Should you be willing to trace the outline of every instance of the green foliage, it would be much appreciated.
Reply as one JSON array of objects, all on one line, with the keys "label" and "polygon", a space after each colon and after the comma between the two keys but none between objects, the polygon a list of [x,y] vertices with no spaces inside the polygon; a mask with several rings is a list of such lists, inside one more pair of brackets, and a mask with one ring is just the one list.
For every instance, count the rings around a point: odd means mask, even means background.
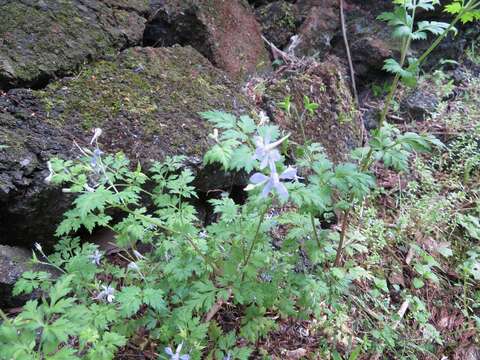
[{"label": "green foliage", "polygon": [[[0,326],[0,346],[5,347],[18,333],[22,334],[6,352],[1,352],[0,359],[42,358],[75,359],[112,359],[116,351],[138,332],[148,331],[150,339],[162,349],[173,344],[181,345],[181,351],[194,359],[201,359],[207,354],[247,360],[258,341],[278,327],[270,312],[275,312],[283,318],[324,317],[326,309],[339,306],[339,299],[349,292],[355,280],[371,281],[379,294],[388,290],[386,280],[373,276],[361,267],[330,267],[337,255],[348,257],[369,251],[362,241],[365,237],[359,233],[348,234],[349,242],[340,247],[343,236],[338,229],[320,229],[318,217],[326,217],[338,210],[352,210],[364,201],[377,186],[372,166],[379,163],[406,172],[409,157],[416,152],[430,151],[441,143],[431,137],[409,133],[402,134],[391,125],[374,132],[370,146],[355,150],[349,162],[333,165],[318,144],[299,145],[292,153],[301,154],[296,160],[297,171],[283,162],[288,151],[287,137],[278,127],[266,124],[257,125],[249,116],[236,117],[222,112],[208,112],[201,115],[217,128],[211,136],[212,148],[205,156],[205,164],[219,164],[226,170],[258,171],[257,177],[270,179],[273,192],[265,192],[266,182],[252,183],[245,204],[239,205],[227,196],[211,199],[215,221],[206,226],[199,225],[191,200],[196,197],[192,172],[183,166],[184,157],[167,158],[161,163],[154,163],[146,175],[139,165],[134,166],[121,154],[105,155],[98,149],[80,149],[83,156],[73,161],[51,160],[49,181],[76,195],[73,205],[58,228],[57,235],[62,238],[52,255],[47,257],[41,250],[34,260],[55,267],[60,273],[55,281],[43,272],[26,272],[14,287],[17,294],[39,291],[42,299],[28,302],[23,312],[15,319]],[[110,264],[97,247],[73,237],[79,229],[91,230],[104,226],[111,229],[127,266]],[[241,312],[237,329],[227,332],[217,325],[215,315],[225,303]],[[134,249],[139,242],[149,244],[153,251],[143,256]],[[304,98],[305,113],[312,114],[319,106]],[[419,264],[417,271],[422,277],[431,280],[421,266],[436,266],[429,262]],[[284,226],[285,234],[279,242],[273,235],[279,225]],[[278,213],[271,210],[288,199],[291,206]],[[143,198],[147,197],[152,206],[145,209]],[[349,358],[356,359],[360,350],[355,349]],[[284,186],[288,196],[282,197],[280,184]],[[387,330],[378,337],[385,340]],[[261,172],[271,171],[269,177]]]},{"label": "green foliage", "polygon": [[480,20],[480,11],[478,8],[480,4],[477,0],[455,0],[449,4],[445,7],[445,11],[451,14],[459,16],[462,23],[466,23]]}]

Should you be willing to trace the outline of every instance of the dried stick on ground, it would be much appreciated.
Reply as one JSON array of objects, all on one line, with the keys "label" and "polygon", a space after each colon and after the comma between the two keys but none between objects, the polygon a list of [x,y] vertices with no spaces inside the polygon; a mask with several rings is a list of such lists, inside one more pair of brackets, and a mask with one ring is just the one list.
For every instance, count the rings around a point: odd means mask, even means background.
[{"label": "dried stick on ground", "polygon": [[229,288],[228,287],[226,300],[222,299],[219,299],[212,307],[208,312],[205,317],[204,322],[207,323],[212,319],[221,308],[228,300],[232,294],[232,292],[233,292],[231,288]]},{"label": "dried stick on ground", "polygon": [[342,34],[344,42],[349,66],[352,85],[352,89],[355,101],[358,107],[359,103],[358,93],[356,87],[355,74],[350,49],[347,33],[345,18],[344,9],[344,4],[343,0],[339,0],[340,16]]}]

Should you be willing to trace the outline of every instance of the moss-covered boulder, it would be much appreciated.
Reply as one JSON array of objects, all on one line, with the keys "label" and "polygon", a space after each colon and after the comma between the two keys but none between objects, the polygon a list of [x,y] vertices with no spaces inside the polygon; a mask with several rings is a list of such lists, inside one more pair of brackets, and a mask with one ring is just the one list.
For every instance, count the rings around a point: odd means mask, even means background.
[{"label": "moss-covered boulder", "polygon": [[280,0],[260,7],[256,9],[256,14],[261,24],[263,35],[280,49],[287,45],[291,38],[295,33],[297,26],[297,22],[298,18],[297,9],[294,5],[284,0]]},{"label": "moss-covered boulder", "polygon": [[[193,170],[202,171],[202,155],[209,146],[207,140],[210,129],[207,123],[200,119],[198,112],[216,109],[240,114],[248,112],[251,108],[248,102],[224,72],[213,67],[209,61],[191,47],[173,47],[169,48],[133,48],[123,51],[115,61],[99,61],[87,67],[77,76],[52,83],[43,91],[11,90],[0,97],[0,156],[0,243],[16,245],[30,245],[34,242],[51,243],[53,230],[61,217],[62,212],[69,206],[68,199],[56,189],[47,186],[42,180],[48,175],[46,163],[51,156],[71,157],[79,154],[72,140],[82,145],[87,145],[94,127],[101,127],[104,131],[101,139],[103,150],[111,152],[123,151],[134,161],[138,160],[147,165],[150,160],[161,160],[168,155],[186,155]],[[204,173],[200,178],[208,180]]]},{"label": "moss-covered boulder", "polygon": [[0,89],[24,86],[39,87],[47,83],[52,77],[69,74],[86,61],[141,42],[146,20],[143,15],[148,11],[148,0],[0,0]]},{"label": "moss-covered boulder", "polygon": [[[264,80],[259,84],[251,84],[257,89],[263,89],[264,92],[262,96],[264,110],[268,113],[273,121],[290,132],[294,141],[304,144],[304,134],[307,141],[319,142],[333,161],[338,162],[346,159],[351,150],[361,144],[361,129],[360,120],[352,98],[344,68],[341,66],[338,58],[332,56],[320,63],[313,61],[305,61],[284,67],[271,78]],[[305,96],[319,105],[318,110],[312,115],[306,113],[302,124],[299,120],[300,115],[303,111]],[[279,103],[284,101],[287,97],[291,97],[292,108],[289,115],[280,107]]]},{"label": "moss-covered boulder", "polygon": [[246,75],[268,69],[270,64],[268,53],[261,38],[261,29],[250,6],[246,2],[239,0],[164,0],[153,13],[147,25],[144,40],[145,44],[151,46],[191,45],[206,57],[216,66],[224,70],[235,78],[242,78]]}]

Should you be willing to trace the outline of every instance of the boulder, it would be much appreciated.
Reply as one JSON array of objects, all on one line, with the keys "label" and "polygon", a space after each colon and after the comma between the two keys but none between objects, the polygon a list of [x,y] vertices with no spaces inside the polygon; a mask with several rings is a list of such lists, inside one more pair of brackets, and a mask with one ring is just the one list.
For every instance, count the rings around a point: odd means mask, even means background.
[{"label": "boulder", "polygon": [[292,4],[283,0],[280,0],[260,7],[255,11],[262,27],[262,32],[266,38],[280,49],[287,45],[291,38],[296,32],[298,16],[297,8]]},{"label": "boulder", "polygon": [[246,76],[269,68],[270,62],[268,54],[261,36],[261,29],[250,6],[238,0],[164,0],[152,14],[145,29],[144,44],[150,46],[191,45],[206,57],[216,66],[224,70],[235,78],[242,78]]},{"label": "boulder", "polygon": [[298,56],[313,56],[319,59],[323,59],[330,51],[332,47],[331,43],[340,26],[338,0],[299,0],[296,5],[299,13],[299,20],[302,23],[297,32],[298,38],[292,41],[290,48],[293,53]]},{"label": "boulder", "polygon": [[[236,113],[247,113],[252,107],[224,72],[213,67],[209,61],[191,47],[173,47],[169,48],[131,48],[124,51],[113,61],[102,60],[84,68],[78,76],[51,83],[45,90],[12,90],[0,96],[0,145],[5,146],[0,151],[0,244],[31,246],[34,241],[50,246],[56,241],[51,237],[65,209],[69,207],[69,199],[57,189],[47,186],[43,180],[48,174],[46,161],[53,156],[70,158],[78,155],[78,149],[73,144],[73,140],[86,147],[92,134],[91,128],[100,127],[104,130],[101,140],[103,150],[110,152],[122,151],[135,162],[140,161],[148,166],[150,160],[161,160],[168,155],[187,155],[189,164],[201,177],[203,153],[209,148],[207,137],[211,130],[208,124],[199,117],[198,112],[217,109]],[[208,188],[208,183],[202,183],[203,189]]]},{"label": "boulder", "polygon": [[17,306],[21,306],[29,298],[33,296],[31,295],[13,296],[12,292],[14,284],[21,276],[26,271],[48,271],[52,276],[56,276],[57,274],[51,271],[53,268],[37,264],[36,265],[32,264],[32,251],[23,248],[0,245],[0,308],[12,307]]},{"label": "boulder", "polygon": [[146,21],[143,15],[148,9],[148,0],[71,0],[67,1],[49,0],[0,0],[0,77],[0,89],[25,86],[38,88],[44,86],[52,77],[70,74],[87,61],[108,54],[115,53],[118,49],[141,43]]},{"label": "boulder", "polygon": [[439,100],[437,96],[430,91],[425,90],[421,89],[415,89],[408,94],[403,100],[401,104],[401,110],[405,113],[408,120],[413,121],[423,121],[434,113],[437,109],[439,104]]},{"label": "boulder", "polygon": [[[308,97],[311,102],[316,102],[320,106],[313,116],[306,113],[303,126],[307,141],[320,143],[332,161],[339,162],[345,160],[351,150],[361,144],[361,125],[358,113],[355,109],[355,104],[350,92],[345,69],[341,66],[338,58],[332,56],[320,63],[310,60],[283,67],[268,79],[258,80],[262,85],[263,91],[261,102],[261,106],[275,123],[292,134],[291,139],[300,143],[304,143],[303,131],[297,115],[302,113],[304,96]],[[292,104],[291,117],[278,104],[290,95]],[[250,87],[259,89],[258,84],[252,83]]]},{"label": "boulder", "polygon": [[[377,77],[380,73],[383,77],[384,73],[382,69],[385,60],[393,56],[395,51],[398,47],[396,43],[391,40],[390,29],[386,23],[376,20],[376,16],[368,12],[356,9],[347,13],[347,34],[348,34],[352,59],[356,75],[365,80]],[[332,43],[336,55],[342,59],[346,59],[345,47],[343,37],[340,31],[338,31]]]}]

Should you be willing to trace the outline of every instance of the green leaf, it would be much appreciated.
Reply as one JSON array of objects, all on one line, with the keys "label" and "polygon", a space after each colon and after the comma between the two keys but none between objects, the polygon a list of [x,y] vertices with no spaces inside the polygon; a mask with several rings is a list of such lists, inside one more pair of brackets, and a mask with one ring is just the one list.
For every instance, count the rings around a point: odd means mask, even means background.
[{"label": "green leaf", "polygon": [[140,288],[134,286],[126,287],[122,288],[120,292],[115,296],[120,305],[120,313],[124,316],[128,317],[132,316],[138,312],[142,303],[142,294]]},{"label": "green leaf", "polygon": [[204,156],[204,164],[206,165],[216,163],[220,163],[225,170],[230,170],[230,162],[235,148],[241,144],[234,139],[230,139],[222,142],[222,143],[214,145]]},{"label": "green leaf", "polygon": [[103,212],[106,206],[114,200],[113,193],[101,186],[93,192],[87,192],[81,195],[74,200],[75,205],[81,220],[85,219],[89,214],[95,210],[99,210]]},{"label": "green leaf", "polygon": [[238,125],[244,134],[253,134],[256,130],[256,125],[253,119],[247,115],[243,115],[242,117],[241,115]]},{"label": "green leaf", "polygon": [[163,299],[163,291],[159,289],[146,288],[143,292],[143,302],[147,305],[160,312],[161,311],[165,311],[166,309],[166,305],[164,300]]},{"label": "green leaf", "polygon": [[418,289],[422,288],[425,284],[423,280],[421,278],[415,277],[412,282],[413,286],[417,289]]},{"label": "green leaf", "polygon": [[207,112],[201,112],[200,115],[202,118],[212,123],[216,128],[223,129],[234,129],[236,125],[237,120],[235,116],[231,114],[219,111],[209,111]]}]

